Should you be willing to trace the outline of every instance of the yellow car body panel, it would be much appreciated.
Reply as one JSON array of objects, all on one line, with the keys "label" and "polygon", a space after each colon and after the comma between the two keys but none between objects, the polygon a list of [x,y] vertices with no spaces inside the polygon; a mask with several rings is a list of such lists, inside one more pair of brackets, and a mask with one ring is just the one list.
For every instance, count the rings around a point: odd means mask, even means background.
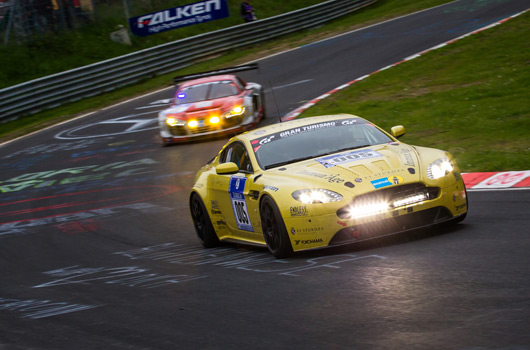
[{"label": "yellow car body panel", "polygon": [[[307,118],[260,128],[237,136],[231,139],[211,162],[200,169],[196,175],[192,193],[198,194],[203,201],[216,234],[220,241],[237,241],[250,244],[266,245],[261,223],[260,204],[265,196],[271,197],[281,213],[293,252],[349,243],[466,217],[467,201],[465,187],[457,166],[450,154],[440,150],[406,145],[364,119],[350,115],[334,115]],[[353,122],[364,123],[383,132],[390,139],[387,143],[371,145],[350,151],[345,150],[266,169],[261,167],[255,151],[275,137],[288,137],[309,128],[327,127],[330,121],[336,124]],[[340,200],[325,203],[304,203],[294,197],[295,190],[321,189],[340,195]],[[227,166],[227,151],[236,148],[234,143],[245,146],[247,162],[246,168],[234,173],[224,173],[231,165]],[[453,165],[451,171],[436,179],[427,176],[429,165],[440,159],[448,159]],[[370,205],[376,198],[383,198],[390,203],[391,208],[364,215],[358,214],[360,209]]]}]

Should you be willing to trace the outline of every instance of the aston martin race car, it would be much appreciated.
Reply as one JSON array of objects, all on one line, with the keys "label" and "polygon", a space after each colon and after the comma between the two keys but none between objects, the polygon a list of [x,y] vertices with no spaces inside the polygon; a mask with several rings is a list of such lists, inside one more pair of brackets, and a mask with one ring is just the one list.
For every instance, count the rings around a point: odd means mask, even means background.
[{"label": "aston martin race car", "polygon": [[190,140],[199,137],[206,137],[218,134],[234,134],[255,127],[265,116],[264,92],[262,86],[256,83],[248,83],[239,77],[230,73],[253,69],[257,69],[257,63],[248,65],[228,68],[185,76],[175,77],[174,81],[178,86],[170,107],[160,112],[158,117],[160,132],[163,144],[167,144]]},{"label": "aston martin race car", "polygon": [[464,219],[467,213],[467,193],[454,158],[447,152],[435,149],[408,145],[396,140],[406,133],[402,125],[393,127],[390,134],[364,119],[351,115],[330,115],[300,119],[259,128],[239,135],[229,140],[215,158],[198,171],[189,198],[190,210],[197,235],[205,247],[214,247],[224,240],[265,246],[278,258],[286,257],[297,251],[347,244],[424,227],[448,223],[456,223]]}]

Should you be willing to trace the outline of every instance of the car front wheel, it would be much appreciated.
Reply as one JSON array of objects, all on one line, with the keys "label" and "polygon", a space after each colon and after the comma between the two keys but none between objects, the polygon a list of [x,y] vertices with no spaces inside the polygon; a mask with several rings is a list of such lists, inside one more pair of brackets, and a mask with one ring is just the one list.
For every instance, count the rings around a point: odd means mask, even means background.
[{"label": "car front wheel", "polygon": [[190,202],[190,206],[191,214],[194,224],[196,232],[201,242],[205,248],[209,248],[219,246],[220,242],[217,236],[213,227],[206,208],[202,200],[198,194],[194,193],[191,197]]},{"label": "car front wheel", "polygon": [[277,258],[284,258],[290,256],[293,252],[291,244],[286,230],[285,225],[278,208],[272,198],[268,196],[265,196],[260,205],[260,213],[262,229],[265,241],[270,252]]}]

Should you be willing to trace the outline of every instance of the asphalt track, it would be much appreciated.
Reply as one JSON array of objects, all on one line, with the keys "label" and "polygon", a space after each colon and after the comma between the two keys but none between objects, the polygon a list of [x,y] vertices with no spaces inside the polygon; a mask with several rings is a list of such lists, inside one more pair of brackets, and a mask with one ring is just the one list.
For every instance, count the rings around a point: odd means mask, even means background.
[{"label": "asphalt track", "polygon": [[[156,111],[164,108],[172,91],[164,90],[12,142],[0,147],[0,349],[412,349],[519,350],[530,349],[530,285],[529,190],[507,190],[469,193],[470,209],[467,219],[453,229],[411,233],[338,249],[317,251],[277,261],[263,249],[231,245],[204,251],[195,236],[186,201],[195,171],[216,153],[224,139],[161,148],[156,129]],[[261,60],[260,71],[241,74],[248,80],[274,86],[279,112],[267,93],[268,124],[307,101],[353,79],[528,8],[528,0],[479,0],[456,2]]]}]

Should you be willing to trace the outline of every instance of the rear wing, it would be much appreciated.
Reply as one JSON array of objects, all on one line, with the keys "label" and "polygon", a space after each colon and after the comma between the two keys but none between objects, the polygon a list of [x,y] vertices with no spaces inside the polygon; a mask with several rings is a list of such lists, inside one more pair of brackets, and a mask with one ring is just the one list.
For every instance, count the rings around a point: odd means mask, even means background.
[{"label": "rear wing", "polygon": [[201,78],[211,76],[219,75],[230,74],[242,71],[252,70],[259,69],[258,63],[251,63],[239,66],[223,68],[216,70],[209,71],[186,75],[174,77],[173,81],[176,85],[181,82]]}]

